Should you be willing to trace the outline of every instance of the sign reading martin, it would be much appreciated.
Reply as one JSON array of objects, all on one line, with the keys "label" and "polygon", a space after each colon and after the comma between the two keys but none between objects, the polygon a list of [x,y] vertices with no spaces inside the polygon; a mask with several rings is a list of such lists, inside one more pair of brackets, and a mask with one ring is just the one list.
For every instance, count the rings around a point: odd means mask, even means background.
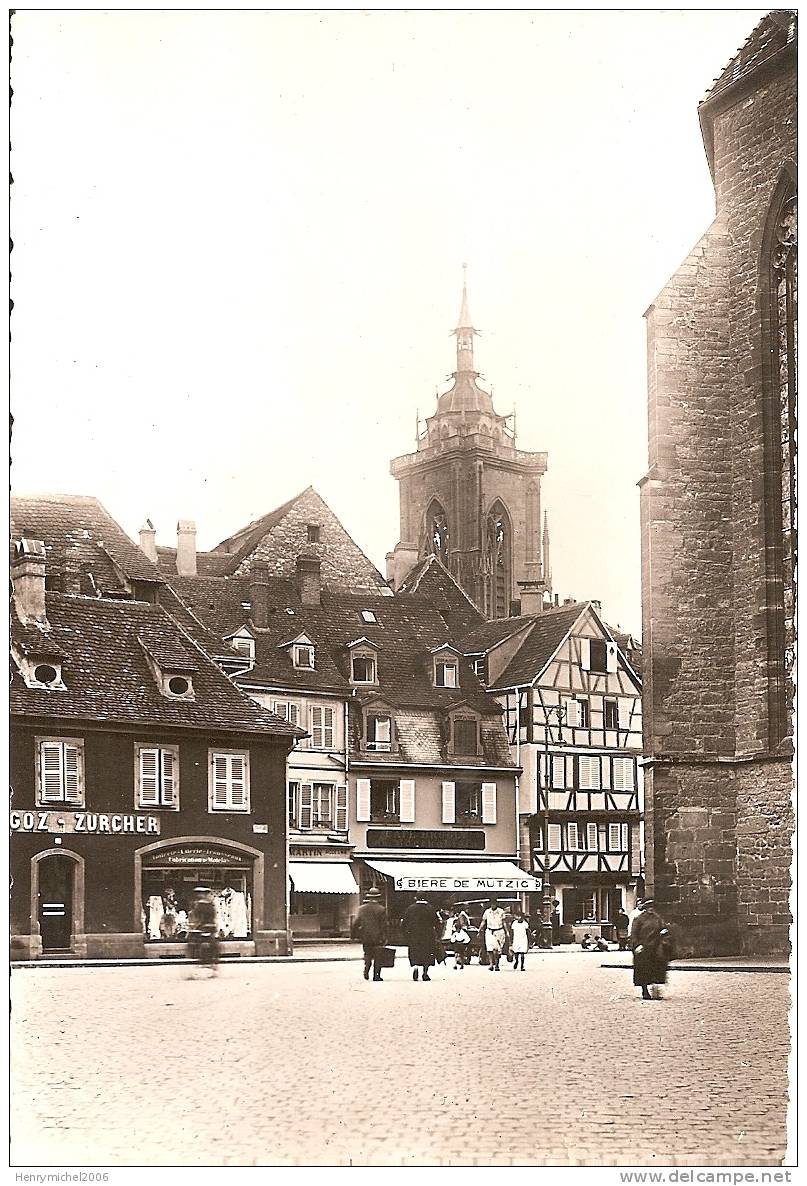
[{"label": "sign reading martin", "polygon": [[10,831],[15,832],[34,832],[54,834],[137,834],[160,835],[160,819],[156,816],[135,814],[42,810],[28,811],[11,810],[9,816]]}]

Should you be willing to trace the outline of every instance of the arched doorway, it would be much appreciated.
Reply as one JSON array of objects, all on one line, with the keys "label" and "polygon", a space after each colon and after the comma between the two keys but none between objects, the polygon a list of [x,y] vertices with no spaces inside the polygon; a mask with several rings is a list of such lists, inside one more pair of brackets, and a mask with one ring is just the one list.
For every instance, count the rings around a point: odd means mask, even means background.
[{"label": "arched doorway", "polygon": [[84,933],[84,862],[82,856],[65,849],[37,853],[31,860],[31,914],[35,927],[34,945],[39,949],[34,954],[70,953],[76,955],[86,955],[86,943]]}]

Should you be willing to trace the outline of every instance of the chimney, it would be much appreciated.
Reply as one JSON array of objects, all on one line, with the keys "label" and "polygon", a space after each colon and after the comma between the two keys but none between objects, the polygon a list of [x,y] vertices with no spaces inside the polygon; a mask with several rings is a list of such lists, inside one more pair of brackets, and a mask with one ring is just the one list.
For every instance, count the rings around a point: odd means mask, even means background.
[{"label": "chimney", "polygon": [[520,581],[518,583],[521,594],[521,614],[526,615],[534,615],[542,612],[543,608],[544,587],[542,581]]},{"label": "chimney", "polygon": [[42,541],[23,538],[16,543],[11,571],[13,597],[17,614],[23,624],[35,624],[47,626],[45,599],[45,547]]},{"label": "chimney", "polygon": [[559,594],[555,593],[554,596],[554,606],[557,607],[559,606]]},{"label": "chimney", "polygon": [[297,557],[296,568],[297,586],[302,605],[321,605],[321,563],[318,557],[306,555],[301,555]]},{"label": "chimney", "polygon": [[196,549],[196,527],[195,522],[187,520],[180,520],[177,525],[177,547],[176,564],[177,574],[181,576],[197,576]]},{"label": "chimney", "polygon": [[81,571],[79,559],[79,549],[73,542],[65,547],[62,583],[62,589],[64,593],[79,595],[81,591]]},{"label": "chimney", "polygon": [[265,562],[255,561],[251,566],[249,589],[251,605],[251,616],[253,624],[260,629],[266,629],[268,625],[269,610],[268,605],[269,584],[268,577],[268,567]]},{"label": "chimney", "polygon": [[156,532],[153,524],[150,519],[147,519],[144,525],[140,528],[139,532],[140,548],[149,560],[156,565],[157,561],[156,538]]},{"label": "chimney", "polygon": [[592,599],[591,604],[598,616],[602,617],[602,608],[600,600]]}]

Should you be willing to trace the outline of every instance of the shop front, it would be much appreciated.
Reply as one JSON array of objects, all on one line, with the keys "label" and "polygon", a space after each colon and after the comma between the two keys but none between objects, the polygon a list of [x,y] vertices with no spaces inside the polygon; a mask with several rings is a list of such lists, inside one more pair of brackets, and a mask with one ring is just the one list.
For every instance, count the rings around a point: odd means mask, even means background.
[{"label": "shop front", "polygon": [[359,887],[352,871],[350,861],[346,859],[299,859],[292,855],[289,864],[289,922],[293,938],[336,937],[349,937],[351,920],[358,906]]}]

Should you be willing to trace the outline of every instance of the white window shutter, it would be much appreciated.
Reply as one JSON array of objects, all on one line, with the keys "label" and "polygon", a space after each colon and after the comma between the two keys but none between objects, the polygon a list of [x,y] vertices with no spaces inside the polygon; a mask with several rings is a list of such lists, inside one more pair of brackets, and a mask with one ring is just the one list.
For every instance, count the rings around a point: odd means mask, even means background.
[{"label": "white window shutter", "polygon": [[579,784],[580,788],[586,790],[599,789],[601,784],[600,773],[601,775],[600,760],[599,756],[583,755],[579,755]]},{"label": "white window shutter", "polygon": [[442,781],[442,823],[454,824],[456,820],[455,789],[455,783],[451,781]]},{"label": "white window shutter", "polygon": [[631,700],[627,698],[620,698],[618,701],[618,725],[620,730],[630,730],[632,704]]},{"label": "white window shutter", "polygon": [[571,851],[579,851],[579,843],[578,824],[575,822],[570,822],[567,826],[568,849]]},{"label": "white window shutter", "polygon": [[620,824],[616,823],[608,824],[608,847],[611,852],[615,852],[620,850],[620,832],[621,834]]},{"label": "white window shutter", "polygon": [[369,822],[371,818],[371,780],[364,778],[358,778],[356,784],[357,805],[356,816],[358,822]]},{"label": "white window shutter", "polygon": [[323,748],[332,749],[334,745],[334,710],[331,706],[323,709]]},{"label": "white window shutter", "polygon": [[550,851],[560,851],[561,847],[561,825],[550,823],[548,826],[548,847]]},{"label": "white window shutter", "polygon": [[83,796],[81,760],[82,755],[78,746],[64,743],[64,770],[65,802],[80,805],[83,801]]},{"label": "white window shutter", "polygon": [[596,823],[588,823],[586,826],[587,837],[586,841],[587,849],[590,851],[597,851],[598,847],[598,828]]},{"label": "white window shutter", "polygon": [[159,762],[159,752],[156,748],[144,748],[139,749],[139,803],[143,806],[156,806],[160,803],[158,782]]},{"label": "white window shutter", "polygon": [[57,742],[40,742],[40,792],[42,802],[53,802],[60,801],[62,797],[62,745]]},{"label": "white window shutter", "polygon": [[621,848],[623,852],[629,852],[629,826],[626,822],[620,825],[621,831]]},{"label": "white window shutter", "polygon": [[566,703],[566,724],[570,727],[580,727],[580,707],[579,702],[575,699],[569,699]]},{"label": "white window shutter", "polygon": [[338,784],[335,789],[335,830],[341,832],[347,832],[348,828],[348,793],[347,786],[343,784]]},{"label": "white window shutter", "polygon": [[298,794],[299,784],[290,781],[287,785],[287,807],[288,819],[291,824],[298,824]]},{"label": "white window shutter", "polygon": [[247,805],[247,762],[246,755],[238,754],[228,755],[230,762],[230,805],[235,809],[244,809]]},{"label": "white window shutter", "polygon": [[403,823],[415,823],[415,780],[400,780],[400,821]]},{"label": "white window shutter", "polygon": [[590,639],[584,638],[580,640],[581,670],[590,671]]},{"label": "white window shutter", "polygon": [[212,759],[213,765],[213,807],[219,809],[227,808],[228,803],[228,767],[227,756],[222,754],[214,754]]},{"label": "white window shutter", "polygon": [[608,641],[606,645],[606,669],[608,673],[615,673],[618,669],[618,660],[617,647],[616,643]]},{"label": "white window shutter", "polygon": [[299,826],[303,829],[311,829],[313,820],[313,786],[309,783],[302,783],[300,787]]},{"label": "white window shutter", "polygon": [[164,748],[161,752],[162,766],[161,774],[162,790],[162,803],[166,806],[175,806],[177,797],[176,792],[177,775],[176,766],[176,756],[173,750]]},{"label": "white window shutter", "polygon": [[565,772],[565,757],[562,755],[552,755],[552,786],[556,789],[565,789],[566,785]]},{"label": "white window shutter", "polygon": [[323,710],[321,706],[315,705],[311,707],[311,744],[313,748],[323,748]]},{"label": "white window shutter", "polygon": [[497,783],[482,783],[482,820],[483,824],[496,824],[496,809],[497,787]]}]

